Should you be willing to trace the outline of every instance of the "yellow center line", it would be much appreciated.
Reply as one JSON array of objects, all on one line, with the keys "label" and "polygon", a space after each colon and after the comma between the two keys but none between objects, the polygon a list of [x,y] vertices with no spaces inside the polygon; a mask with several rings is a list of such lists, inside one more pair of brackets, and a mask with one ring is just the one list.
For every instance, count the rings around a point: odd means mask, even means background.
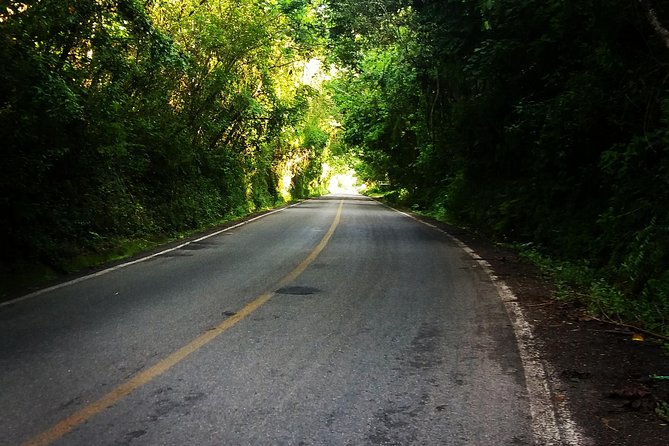
[{"label": "yellow center line", "polygon": [[[195,352],[257,310],[274,296],[274,291],[269,291],[257,297],[232,316],[206,332],[144,371],[140,372],[118,386],[102,397],[59,422],[39,435],[23,443],[22,446],[47,446],[91,418],[117,403],[122,399],[157,377],[163,374],[191,354]],[[277,289],[293,281],[303,273],[325,248],[340,222],[344,201],[340,201],[336,215],[329,229],[318,244],[304,260],[281,280]]]}]

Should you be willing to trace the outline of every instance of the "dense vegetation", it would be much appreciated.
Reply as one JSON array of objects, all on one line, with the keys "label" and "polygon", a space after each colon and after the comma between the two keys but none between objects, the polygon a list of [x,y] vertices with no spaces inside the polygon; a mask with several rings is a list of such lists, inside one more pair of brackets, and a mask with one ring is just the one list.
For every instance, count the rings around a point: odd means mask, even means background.
[{"label": "dense vegetation", "polygon": [[[112,253],[129,243],[156,240],[322,190],[324,161],[357,160],[360,178],[393,191],[392,199],[526,247],[530,255],[564,271],[587,289],[591,309],[668,333],[669,327],[669,5],[655,0],[438,0],[311,0],[23,0],[0,8],[0,138],[4,151],[0,174],[0,229],[5,277],[26,265],[61,272],[77,266],[77,259]],[[326,88],[301,80],[313,57],[340,67]]]},{"label": "dense vegetation", "polygon": [[301,78],[308,60],[317,55],[325,34],[316,10],[307,1],[237,0],[148,0],[27,0],[4,3],[0,10],[0,139],[3,149],[0,177],[0,232],[2,239],[3,280],[26,265],[62,272],[90,262],[90,255],[124,254],[124,245],[145,244],[319,190],[322,160],[328,138],[326,119],[319,110],[320,93]]},{"label": "dense vegetation", "polygon": [[346,142],[355,149],[363,162],[359,171],[366,179],[386,184],[396,191],[394,198],[442,217],[533,248],[533,257],[545,252],[559,261],[553,267],[568,270],[573,280],[589,287],[588,304],[596,311],[638,323],[655,330],[669,332],[669,30],[669,6],[664,2],[617,0],[611,1],[465,0],[379,0],[371,2],[330,1],[333,12],[332,36],[338,58],[350,69],[337,83],[336,98],[342,110]]}]

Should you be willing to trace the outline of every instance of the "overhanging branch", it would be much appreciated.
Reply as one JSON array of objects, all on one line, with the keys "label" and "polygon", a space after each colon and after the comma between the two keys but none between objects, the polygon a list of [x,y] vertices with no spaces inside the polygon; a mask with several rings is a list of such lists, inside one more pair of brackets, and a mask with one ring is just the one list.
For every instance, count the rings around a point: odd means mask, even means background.
[{"label": "overhanging branch", "polygon": [[668,49],[669,47],[669,30],[666,29],[660,21],[656,13],[649,0],[638,0],[644,9],[649,22],[656,33],[664,42]]}]

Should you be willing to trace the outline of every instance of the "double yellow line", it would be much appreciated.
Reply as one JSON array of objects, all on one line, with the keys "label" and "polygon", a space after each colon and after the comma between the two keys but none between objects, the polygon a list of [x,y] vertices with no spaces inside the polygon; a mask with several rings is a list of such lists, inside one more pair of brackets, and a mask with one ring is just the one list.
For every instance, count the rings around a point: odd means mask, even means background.
[{"label": "double yellow line", "polygon": [[[99,399],[59,422],[39,435],[23,443],[23,446],[46,446],[62,437],[75,428],[118,402],[139,388],[161,375],[193,353],[197,351],[220,335],[257,310],[274,296],[275,291],[268,291],[254,299],[235,314],[214,327],[144,371],[140,372],[121,384]],[[304,260],[281,280],[276,288],[281,288],[299,277],[326,247],[340,222],[344,201],[340,201],[336,215],[329,229],[318,244]]]}]

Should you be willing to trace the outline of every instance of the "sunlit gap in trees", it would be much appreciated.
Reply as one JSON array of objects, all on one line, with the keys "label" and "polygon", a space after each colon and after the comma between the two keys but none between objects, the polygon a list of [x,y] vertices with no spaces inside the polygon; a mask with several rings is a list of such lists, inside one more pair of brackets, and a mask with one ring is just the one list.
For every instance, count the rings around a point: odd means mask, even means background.
[{"label": "sunlit gap in trees", "polygon": [[323,165],[323,178],[330,178],[327,185],[328,192],[332,194],[360,194],[365,189],[365,185],[361,184],[360,180],[356,177],[354,169],[351,168],[345,171],[337,170],[336,172],[329,164],[325,163]]},{"label": "sunlit gap in trees", "polygon": [[[324,161],[331,158],[330,142],[340,125],[330,113],[323,98],[313,94],[316,91],[322,91],[323,83],[335,77],[337,70],[335,65],[325,66],[319,58],[312,58],[308,60],[296,61],[293,67],[302,71],[293,78],[294,85],[287,85],[289,90],[303,86],[310,87],[312,94],[309,98],[309,109],[306,113],[304,127],[298,132],[294,129],[287,129],[283,158],[277,167],[279,196],[285,201],[291,201],[297,191],[297,196],[303,195],[305,189],[299,190],[306,187],[310,194],[319,194],[327,191],[331,193],[359,193],[355,186],[358,182],[353,173],[348,167],[339,165],[335,168]],[[304,174],[308,170],[317,172],[320,165],[321,177],[310,178],[306,184]],[[318,140],[325,135],[326,141]]]},{"label": "sunlit gap in trees", "polygon": [[26,11],[29,7],[29,5],[21,2],[19,2],[12,5],[8,5],[4,10],[0,9],[0,23],[5,22],[10,17],[15,15]]},{"label": "sunlit gap in trees", "polygon": [[[291,190],[294,184],[294,179],[297,173],[307,165],[309,161],[309,152],[297,151],[285,160],[280,172],[281,179],[279,185],[279,192],[284,201],[289,201],[293,198],[291,194]],[[294,143],[294,147],[299,148],[300,143],[299,139]]]},{"label": "sunlit gap in trees", "polygon": [[305,64],[302,79],[302,84],[316,88],[320,88],[323,82],[331,79],[337,74],[337,69],[334,64],[331,64],[328,71],[324,70],[322,61],[317,58],[312,58]]}]

